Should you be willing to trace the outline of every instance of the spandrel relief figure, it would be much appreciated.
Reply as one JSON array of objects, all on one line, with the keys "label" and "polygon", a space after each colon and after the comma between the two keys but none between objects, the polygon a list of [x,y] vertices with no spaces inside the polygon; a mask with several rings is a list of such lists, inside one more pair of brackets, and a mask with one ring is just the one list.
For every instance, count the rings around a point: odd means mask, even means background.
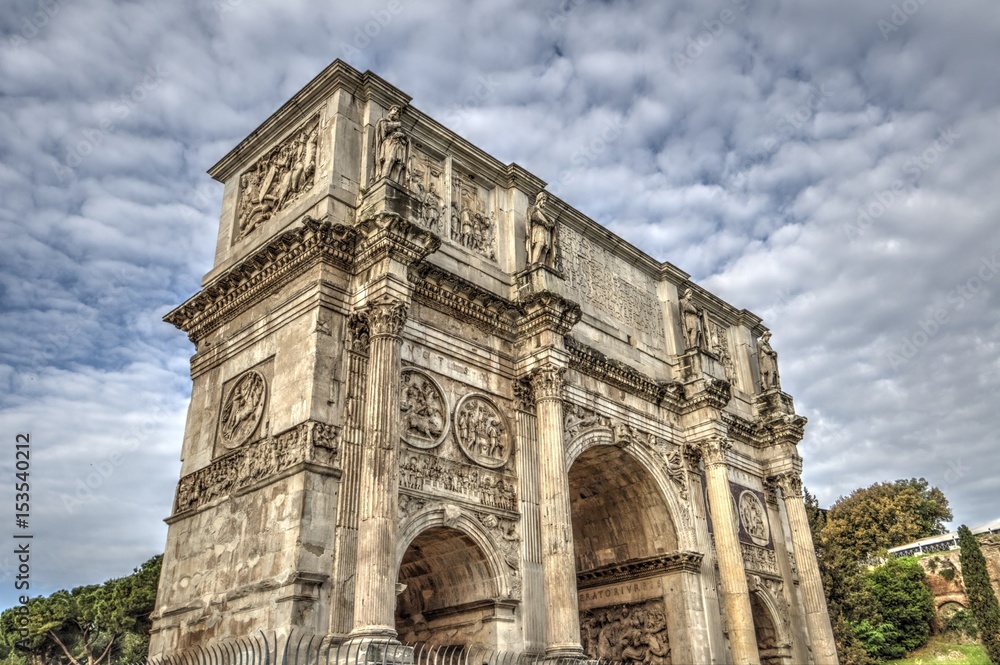
[{"label": "spandrel relief figure", "polygon": [[550,268],[555,268],[555,245],[556,225],[554,221],[545,210],[548,198],[546,192],[542,191],[537,194],[535,201],[528,209],[527,217],[529,227],[527,237],[526,249],[528,265],[540,264]]},{"label": "spandrel relief figure", "polygon": [[688,288],[684,293],[679,305],[685,342],[685,350],[704,349],[705,339],[702,310],[694,302],[692,289]]},{"label": "spandrel relief figure", "polygon": [[769,341],[772,334],[768,331],[763,334],[759,341],[758,348],[758,358],[761,382],[761,390],[766,391],[772,389],[780,389],[780,383],[778,374],[777,359],[777,354],[770,345]]},{"label": "spandrel relief figure", "polygon": [[376,125],[376,132],[377,146],[376,150],[377,158],[375,176],[376,180],[385,177],[402,185],[407,184],[406,175],[409,153],[409,140],[404,131],[400,117],[401,111],[399,106],[393,105],[385,118],[380,119]]}]

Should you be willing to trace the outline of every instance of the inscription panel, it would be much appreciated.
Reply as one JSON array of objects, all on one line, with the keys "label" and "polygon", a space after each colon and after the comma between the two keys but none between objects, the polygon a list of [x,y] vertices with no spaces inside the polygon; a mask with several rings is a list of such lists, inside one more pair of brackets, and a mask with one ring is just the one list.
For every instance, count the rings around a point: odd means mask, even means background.
[{"label": "inscription panel", "polygon": [[[661,307],[654,294],[652,281],[622,260],[571,229],[563,226],[560,231],[564,272],[571,285],[580,292],[582,302],[590,305],[600,312],[637,330],[650,336],[654,347],[663,348],[665,335]],[[648,285],[646,289],[635,286],[635,283]]]}]

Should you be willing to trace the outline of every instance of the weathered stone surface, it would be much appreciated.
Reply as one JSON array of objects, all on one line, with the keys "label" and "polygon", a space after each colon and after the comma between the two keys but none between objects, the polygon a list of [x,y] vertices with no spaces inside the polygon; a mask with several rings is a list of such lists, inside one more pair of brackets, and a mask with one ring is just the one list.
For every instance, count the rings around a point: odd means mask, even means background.
[{"label": "weathered stone surface", "polygon": [[388,638],[651,663],[836,662],[797,480],[801,465],[795,449],[806,424],[778,384],[777,359],[760,320],[692,284],[683,270],[650,258],[544,190],[544,182],[515,165],[503,165],[409,106],[409,97],[379,78],[336,62],[210,171],[226,185],[215,262],[200,292],[165,317],[194,341],[192,402],[182,449],[183,466],[170,525],[151,648],[154,658],[260,630],[318,635],[337,641]]}]

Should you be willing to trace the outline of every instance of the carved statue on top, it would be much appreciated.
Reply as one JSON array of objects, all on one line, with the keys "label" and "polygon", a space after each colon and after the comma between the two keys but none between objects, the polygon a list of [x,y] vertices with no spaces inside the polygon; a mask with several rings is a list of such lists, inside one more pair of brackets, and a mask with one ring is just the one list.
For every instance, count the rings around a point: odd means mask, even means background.
[{"label": "carved statue on top", "polygon": [[376,125],[376,151],[377,157],[375,173],[375,180],[385,177],[405,187],[409,152],[409,140],[404,131],[400,117],[401,110],[399,106],[394,105],[389,109],[387,117],[380,119]]},{"label": "carved statue on top", "polygon": [[703,312],[694,302],[692,289],[688,288],[684,293],[679,305],[682,321],[682,326],[685,342],[685,350],[699,349],[705,350],[705,333],[703,323]]},{"label": "carved statue on top", "polygon": [[778,374],[777,359],[777,354],[770,345],[769,341],[771,337],[771,333],[767,330],[759,340],[758,349],[758,359],[761,382],[761,390],[766,391],[772,389],[780,389],[780,382]]},{"label": "carved statue on top", "polygon": [[556,256],[556,222],[546,214],[545,209],[547,202],[547,193],[542,191],[537,194],[534,204],[528,207],[527,218],[529,227],[526,242],[527,262],[529,266],[539,264],[555,269]]}]

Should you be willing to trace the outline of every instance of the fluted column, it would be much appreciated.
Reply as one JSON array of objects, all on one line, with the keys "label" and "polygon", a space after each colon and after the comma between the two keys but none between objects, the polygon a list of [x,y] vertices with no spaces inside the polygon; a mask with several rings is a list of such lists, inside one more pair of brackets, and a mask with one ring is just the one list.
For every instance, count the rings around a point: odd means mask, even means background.
[{"label": "fluted column", "polygon": [[370,338],[362,450],[357,545],[356,587],[354,601],[354,626],[350,638],[393,638],[396,634],[394,625],[397,533],[399,409],[401,364],[401,332],[407,316],[407,304],[392,297],[384,297],[361,308],[355,315],[368,329]]},{"label": "fluted column", "polygon": [[546,656],[551,657],[582,655],[577,594],[575,560],[568,476],[565,459],[562,404],[563,369],[548,361],[533,372],[531,380],[536,405],[539,461],[539,499],[544,589],[546,612]]},{"label": "fluted column", "polygon": [[726,453],[733,445],[723,437],[714,437],[698,444],[698,449],[704,461],[709,508],[712,520],[722,593],[722,599],[728,625],[730,647],[734,665],[760,665],[744,562],[739,545],[737,519],[727,474]]},{"label": "fluted column", "polygon": [[815,665],[838,665],[838,658],[831,624],[803,498],[801,478],[797,472],[787,472],[774,477],[781,490],[790,529],[799,578],[799,583],[806,614],[806,622]]}]

